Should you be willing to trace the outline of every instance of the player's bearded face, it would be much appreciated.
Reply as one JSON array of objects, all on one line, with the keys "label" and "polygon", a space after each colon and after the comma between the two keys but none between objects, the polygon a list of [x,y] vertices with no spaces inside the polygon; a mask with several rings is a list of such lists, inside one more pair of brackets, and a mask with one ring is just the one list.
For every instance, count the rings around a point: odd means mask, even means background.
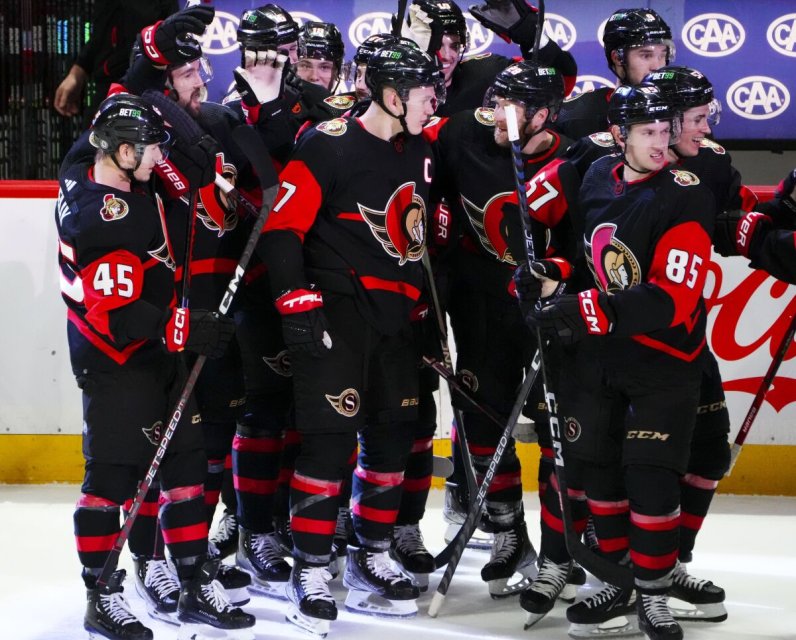
[{"label": "player's bearded face", "polygon": [[452,75],[459,62],[463,46],[460,35],[443,35],[441,48],[436,52],[441,64],[446,86],[450,84]]},{"label": "player's bearded face", "polygon": [[196,60],[171,71],[171,82],[178,99],[178,104],[194,116],[198,115],[200,106],[204,96],[205,90],[205,83],[200,73],[200,61]]},{"label": "player's bearded face", "polygon": [[438,102],[434,88],[430,86],[412,88],[405,103],[406,114],[405,117],[407,128],[410,134],[415,135],[419,134],[428,122],[438,106]]},{"label": "player's bearded face", "polygon": [[495,127],[493,132],[495,143],[499,146],[507,148],[511,145],[508,137],[506,113],[505,108],[510,105],[514,106],[517,119],[518,128],[520,132],[520,142],[527,141],[529,136],[526,130],[528,123],[526,120],[526,108],[524,103],[514,100],[509,100],[505,98],[497,97],[495,101],[494,113]]},{"label": "player's bearded face", "polygon": [[694,107],[684,112],[682,119],[682,128],[679,140],[675,148],[682,156],[689,157],[697,156],[701,147],[702,140],[711,133],[709,121],[710,108],[708,104],[702,106]]},{"label": "player's bearded face", "polygon": [[632,124],[625,143],[625,155],[630,166],[640,170],[657,171],[668,163],[667,154],[671,131],[671,123],[666,121]]},{"label": "player's bearded face", "polygon": [[[144,182],[148,181],[155,165],[163,158],[163,154],[160,145],[156,144],[150,144],[145,147],[145,150],[138,168],[137,168],[133,174],[137,181]],[[131,166],[134,166],[134,159],[133,162]]]},{"label": "player's bearded face", "polygon": [[668,49],[666,45],[660,44],[642,46],[626,50],[625,57],[625,68],[628,77],[625,80],[625,84],[639,84],[647,74],[660,68],[666,65]]}]

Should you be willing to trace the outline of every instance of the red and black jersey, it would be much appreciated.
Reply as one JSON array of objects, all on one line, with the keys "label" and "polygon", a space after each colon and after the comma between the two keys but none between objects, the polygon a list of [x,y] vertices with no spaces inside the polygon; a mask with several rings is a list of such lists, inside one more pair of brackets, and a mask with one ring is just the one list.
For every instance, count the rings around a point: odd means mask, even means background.
[{"label": "red and black jersey", "polygon": [[422,137],[398,135],[388,142],[369,133],[356,118],[339,118],[318,124],[301,137],[291,160],[280,174],[280,188],[258,249],[267,263],[273,294],[317,283],[321,290],[357,296],[360,310],[382,333],[393,334],[409,321],[410,312],[421,293],[423,278],[420,259],[425,249],[428,193],[433,173],[432,149]]},{"label": "red and black jersey", "polygon": [[59,257],[62,296],[68,307],[68,336],[73,370],[107,370],[130,361],[164,356],[159,338],[166,310],[175,303],[174,273],[175,265],[167,235],[162,206],[148,194],[122,191],[94,182],[92,165],[78,164],[67,170],[61,177],[55,216],[59,239]]},{"label": "red and black jersey", "polygon": [[675,165],[670,165],[637,181],[625,182],[623,176],[624,166],[618,158],[606,157],[595,162],[585,176],[580,192],[580,209],[582,213],[586,257],[598,288],[611,294],[611,304],[616,313],[615,340],[621,342],[610,352],[628,363],[636,356],[643,358],[649,349],[688,361],[693,361],[704,347],[706,314],[701,295],[707,271],[715,216],[715,201],[710,191],[696,175]]},{"label": "red and black jersey", "polygon": [[796,234],[793,230],[772,228],[754,236],[749,249],[750,266],[757,269],[761,269],[778,279],[791,284],[796,284]]},{"label": "red and black jersey", "polygon": [[[442,194],[449,204],[454,226],[462,231],[461,249],[458,253],[458,265],[463,270],[472,265],[471,271],[479,273],[479,280],[484,289],[498,295],[502,292],[507,295],[513,290],[511,278],[517,263],[524,256],[524,235],[518,207],[511,151],[496,144],[494,140],[494,115],[491,109],[480,108],[456,114],[440,127],[436,145],[439,162],[438,172]],[[552,145],[541,152],[524,157],[526,179],[530,179],[543,166],[563,153],[570,141],[553,133]],[[527,188],[529,206],[533,212],[539,199],[546,196],[550,185],[530,183]],[[545,247],[544,239],[540,238],[535,246]]]},{"label": "red and black jersey", "polygon": [[608,127],[608,104],[614,90],[610,88],[599,88],[592,91],[583,92],[564,101],[555,124],[556,129],[573,140],[577,140],[591,134],[606,131]]}]

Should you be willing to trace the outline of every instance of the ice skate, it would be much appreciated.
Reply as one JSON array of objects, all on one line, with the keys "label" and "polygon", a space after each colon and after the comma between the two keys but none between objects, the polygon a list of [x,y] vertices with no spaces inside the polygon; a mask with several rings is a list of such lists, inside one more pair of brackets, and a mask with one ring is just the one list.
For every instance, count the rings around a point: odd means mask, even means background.
[{"label": "ice skate", "polygon": [[[444,539],[447,545],[455,538],[468,514],[467,502],[458,484],[454,482],[446,482],[443,510],[443,518],[448,525],[444,534]],[[492,533],[476,529],[467,544],[467,548],[483,550],[488,550],[492,548],[494,540]]]},{"label": "ice skate", "polygon": [[293,551],[293,545],[292,532],[290,526],[290,516],[276,516],[273,518],[274,532],[283,557],[288,558],[292,557]]},{"label": "ice skate", "polygon": [[84,627],[90,638],[108,638],[112,640],[153,640],[153,632],[139,621],[132,612],[122,594],[123,590],[122,583],[125,577],[125,571],[121,569],[113,573],[105,587],[88,589],[87,594],[87,607],[84,619]]},{"label": "ice skate", "polygon": [[700,622],[720,622],[727,619],[727,612],[724,605],[725,593],[723,589],[706,580],[693,577],[688,573],[685,565],[678,562],[673,574],[673,583],[668,594],[670,598],[668,605],[675,620]]},{"label": "ice skate", "polygon": [[170,570],[165,559],[147,558],[142,556],[134,558],[135,572],[135,588],[140,597],[144,600],[148,614],[152,617],[178,626],[177,608],[180,592],[180,585],[178,579]]},{"label": "ice skate", "polygon": [[178,636],[179,640],[254,640],[255,617],[232,605],[221,583],[216,579],[220,563],[220,560],[207,560],[192,579],[183,583],[178,604],[178,617],[182,624]]},{"label": "ice skate", "polygon": [[578,603],[567,608],[566,615],[571,624],[568,633],[572,638],[628,637],[640,634],[636,612],[636,597],[635,590],[625,591],[610,585],[606,585],[603,589]]},{"label": "ice skate", "polygon": [[283,558],[281,548],[274,532],[266,533],[254,533],[241,526],[239,534],[239,542],[236,557],[236,562],[239,567],[251,574],[252,580],[249,590],[255,593],[278,599],[287,599],[286,585],[290,577],[291,567]]},{"label": "ice skate", "polygon": [[428,577],[435,569],[435,563],[434,558],[424,546],[423,538],[418,524],[410,524],[408,525],[395,525],[393,533],[393,537],[390,551],[390,555],[411,578],[420,591],[425,592],[428,588]]},{"label": "ice skate", "polygon": [[408,577],[398,570],[390,559],[387,551],[377,551],[350,547],[342,584],[350,590],[344,605],[349,611],[384,617],[414,617],[417,613],[416,599],[419,595],[419,590]]},{"label": "ice skate", "polygon": [[225,558],[235,553],[238,545],[238,523],[236,514],[227,510],[225,510],[223,515],[219,521],[216,531],[211,535],[209,540],[217,554],[212,555],[215,558]]},{"label": "ice skate", "polygon": [[667,605],[667,595],[647,595],[641,594],[636,602],[639,628],[651,640],[682,640],[683,636],[682,628],[674,619]]},{"label": "ice skate", "polygon": [[555,603],[567,584],[567,579],[572,567],[572,561],[558,564],[544,558],[536,577],[528,588],[520,593],[520,605],[528,614],[524,627],[526,630],[535,624],[551,611]]},{"label": "ice skate", "polygon": [[[488,583],[489,593],[494,600],[516,594],[528,587],[535,568],[534,564],[537,558],[537,554],[528,537],[526,525],[522,522],[509,530],[496,533],[489,562],[481,569],[481,579]],[[518,572],[523,578],[510,584],[509,580]]]},{"label": "ice skate", "polygon": [[325,638],[329,631],[331,621],[336,620],[337,616],[337,607],[328,585],[332,578],[326,566],[312,566],[297,558],[293,566],[287,588],[287,596],[291,604],[286,615],[286,619],[309,633]]},{"label": "ice skate", "polygon": [[574,603],[578,593],[578,589],[585,584],[587,578],[586,573],[582,567],[576,563],[573,562],[572,568],[570,570],[566,585],[559,595],[558,598],[569,604]]}]

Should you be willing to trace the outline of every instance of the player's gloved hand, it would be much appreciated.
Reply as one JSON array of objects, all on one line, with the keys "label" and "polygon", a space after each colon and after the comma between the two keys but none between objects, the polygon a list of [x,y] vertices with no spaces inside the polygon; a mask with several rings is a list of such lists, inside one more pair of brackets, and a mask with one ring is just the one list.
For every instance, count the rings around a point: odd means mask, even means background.
[{"label": "player's gloved hand", "polygon": [[507,42],[513,42],[519,45],[523,51],[529,51],[533,48],[536,34],[537,20],[537,9],[531,6],[523,0],[487,0],[482,4],[469,6],[469,12],[485,26]]},{"label": "player's gloved hand", "polygon": [[198,140],[190,144],[186,141],[177,139],[169,152],[169,156],[156,165],[156,172],[162,177],[170,170],[179,174],[190,189],[198,189],[214,182],[216,170],[216,156],[221,151],[216,141],[210,136],[205,134]]},{"label": "player's gloved hand", "polygon": [[747,258],[750,258],[750,253],[755,243],[773,228],[773,222],[770,216],[757,212],[748,212],[739,221],[736,228],[735,243],[738,254],[742,255]]},{"label": "player's gloved hand", "polygon": [[167,66],[173,64],[193,61],[201,56],[201,46],[199,40],[195,37],[203,34],[207,25],[211,24],[214,18],[215,10],[212,6],[204,5],[196,5],[175,13],[163,20],[144,28],[141,33],[143,51],[155,65]]},{"label": "player's gloved hand", "polygon": [[328,331],[329,327],[323,311],[323,299],[320,291],[312,284],[306,289],[296,289],[287,291],[278,297],[275,302],[275,306],[282,316],[282,328],[284,342],[289,351],[295,351],[308,352],[317,356],[323,356],[332,346],[332,340]]},{"label": "player's gloved hand", "polygon": [[608,295],[595,289],[589,289],[578,294],[564,295],[554,299],[540,309],[533,310],[526,318],[528,325],[546,332],[552,332],[564,344],[574,343],[590,335],[601,336],[610,334],[616,324],[616,317],[608,299]]},{"label": "player's gloved hand", "polygon": [[[780,182],[775,190],[774,199],[778,201],[779,206],[778,208],[784,212],[789,212],[796,220],[796,169],[794,169]],[[796,226],[796,222],[792,221],[789,227]]]},{"label": "player's gloved hand", "polygon": [[241,97],[241,105],[248,123],[253,124],[259,120],[261,105],[277,99],[283,94],[287,56],[274,50],[264,50],[259,52],[247,49],[244,54],[246,61],[246,68],[237,67],[233,72],[237,91]]},{"label": "player's gloved hand", "polygon": [[214,359],[224,355],[235,331],[235,325],[233,320],[216,312],[198,309],[192,310],[182,307],[178,307],[172,310],[167,311],[163,337],[163,343],[168,351],[175,352],[186,350]]},{"label": "player's gloved hand", "polygon": [[[417,44],[419,48],[433,56],[440,49],[442,35],[441,30],[433,28],[433,17],[429,15],[416,4],[410,4],[406,22],[401,25],[401,37],[411,39]],[[393,21],[399,20],[400,17],[393,16]]]},{"label": "player's gloved hand", "polygon": [[524,316],[528,315],[536,305],[539,300],[547,298],[554,294],[561,282],[568,280],[572,273],[572,265],[563,258],[551,258],[533,262],[529,269],[527,262],[523,262],[515,271],[513,278],[516,293]]}]

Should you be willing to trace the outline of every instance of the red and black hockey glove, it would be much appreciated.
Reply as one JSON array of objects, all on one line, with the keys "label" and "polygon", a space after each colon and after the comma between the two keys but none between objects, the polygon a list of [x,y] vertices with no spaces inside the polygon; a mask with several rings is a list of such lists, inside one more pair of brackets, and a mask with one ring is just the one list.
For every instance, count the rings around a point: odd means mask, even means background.
[{"label": "red and black hockey glove", "polygon": [[513,277],[515,295],[519,301],[523,316],[530,314],[536,306],[539,300],[553,295],[561,282],[570,279],[572,272],[572,265],[563,258],[552,258],[532,262],[530,269],[526,261],[522,263],[515,271]]},{"label": "red and black hockey glove", "polygon": [[589,336],[603,336],[611,333],[616,323],[616,317],[608,299],[608,295],[595,289],[590,289],[577,294],[560,296],[542,308],[531,312],[526,318],[526,322],[532,327],[547,332],[552,332],[563,344],[571,344]]},{"label": "red and black hockey glove", "polygon": [[289,351],[308,352],[317,356],[323,356],[332,346],[332,340],[328,331],[329,327],[323,311],[323,301],[322,294],[312,284],[306,289],[296,289],[285,292],[276,299],[275,305],[282,317],[282,326],[284,342]]},{"label": "red and black hockey glove", "polygon": [[736,228],[735,240],[737,252],[746,258],[750,258],[750,253],[754,244],[758,239],[763,237],[773,226],[773,222],[771,217],[762,213],[756,212],[749,212],[740,219]]},{"label": "red and black hockey glove", "polygon": [[469,12],[481,23],[507,42],[513,42],[521,47],[524,53],[533,49],[535,39],[537,22],[537,10],[523,0],[487,0],[482,4],[469,6]]},{"label": "red and black hockey glove", "polygon": [[192,61],[198,59],[202,54],[200,41],[194,36],[202,35],[208,25],[212,23],[215,13],[215,8],[207,5],[196,5],[180,11],[153,25],[145,27],[141,32],[142,47],[144,52],[153,64],[164,66]]},{"label": "red and black hockey glove", "polygon": [[186,350],[215,359],[224,355],[235,331],[235,325],[233,320],[216,312],[197,309],[192,310],[182,307],[167,311],[162,342],[168,351],[175,352]]},{"label": "red and black hockey glove", "polygon": [[168,158],[160,162],[156,167],[156,172],[167,184],[175,182],[177,176],[183,180],[179,181],[190,189],[198,189],[214,182],[216,171],[216,156],[221,151],[216,141],[208,135],[203,135],[199,140],[192,143],[183,140],[177,139],[169,152]]}]

